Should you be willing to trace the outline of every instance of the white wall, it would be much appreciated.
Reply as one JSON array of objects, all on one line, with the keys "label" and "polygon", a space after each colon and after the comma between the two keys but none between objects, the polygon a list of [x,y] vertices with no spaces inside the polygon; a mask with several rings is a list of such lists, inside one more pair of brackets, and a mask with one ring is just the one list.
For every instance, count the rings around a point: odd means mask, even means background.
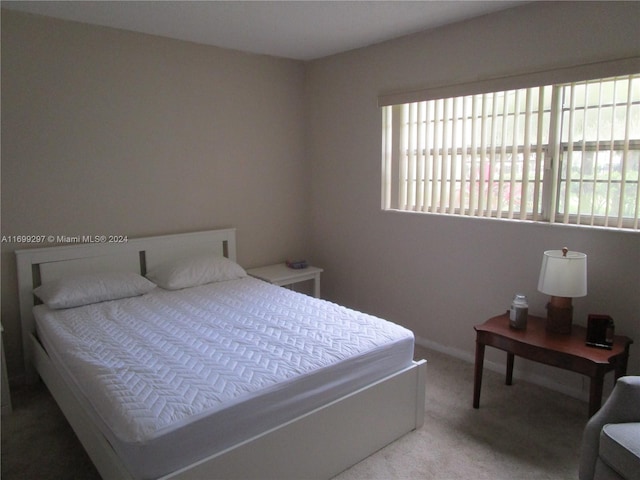
[{"label": "white wall", "polygon": [[[284,260],[289,256],[308,257],[308,174],[304,146],[304,64],[285,60],[2,10],[2,235],[117,235],[142,236],[234,226],[238,229],[238,259],[245,268]],[[2,320],[9,373],[13,378],[22,371],[20,330],[18,317],[14,249],[44,245],[21,245],[11,242],[2,244]]]},{"label": "white wall", "polygon": [[[640,342],[640,236],[635,233],[549,225],[380,211],[381,113],[376,102],[378,94],[566,66],[639,54],[640,38],[637,33],[640,3],[595,2],[561,3],[534,2],[525,6],[313,62],[307,67],[308,135],[307,142],[312,164],[312,229],[316,257],[325,269],[322,292],[331,299],[398,322],[412,328],[422,342],[471,360],[475,349],[474,325],[507,310],[514,292],[528,294],[531,314],[545,315],[546,297],[535,291],[543,250],[567,247],[589,254],[589,296],[574,300],[576,323],[586,324],[587,313],[609,313],[616,322],[616,331]],[[580,396],[585,395],[581,376],[516,360],[519,374]],[[631,347],[630,373],[640,374],[640,345]],[[488,361],[504,364],[504,354],[487,348]]]}]

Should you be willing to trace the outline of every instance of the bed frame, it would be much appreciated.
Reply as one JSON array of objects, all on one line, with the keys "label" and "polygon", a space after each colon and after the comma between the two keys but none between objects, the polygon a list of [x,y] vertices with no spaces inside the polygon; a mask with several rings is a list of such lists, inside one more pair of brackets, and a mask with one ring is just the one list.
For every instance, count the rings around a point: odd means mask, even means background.
[{"label": "bed frame", "polygon": [[[403,435],[422,426],[424,417],[426,361],[421,360],[398,372],[227,449],[170,474],[162,479],[248,479],[265,478],[292,479],[331,478]],[[16,251],[21,321],[27,379],[34,381],[41,376],[103,478],[118,480],[132,478],[106,439],[71,392],[63,378],[54,366],[36,336],[32,310],[36,300],[32,292],[39,284],[73,273],[87,273],[93,271],[133,271],[144,275],[148,269],[167,260],[197,253],[215,252],[236,261],[235,228],[133,239],[124,242],[79,244]]]}]

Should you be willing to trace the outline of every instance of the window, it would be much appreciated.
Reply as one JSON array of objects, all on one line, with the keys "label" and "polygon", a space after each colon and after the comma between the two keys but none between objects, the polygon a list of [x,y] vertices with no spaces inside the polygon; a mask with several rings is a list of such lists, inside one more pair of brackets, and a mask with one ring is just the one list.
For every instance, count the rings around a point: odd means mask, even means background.
[{"label": "window", "polygon": [[622,228],[637,229],[640,204],[639,176],[640,163],[640,73],[604,79],[509,90],[383,106],[383,208],[400,210]]}]

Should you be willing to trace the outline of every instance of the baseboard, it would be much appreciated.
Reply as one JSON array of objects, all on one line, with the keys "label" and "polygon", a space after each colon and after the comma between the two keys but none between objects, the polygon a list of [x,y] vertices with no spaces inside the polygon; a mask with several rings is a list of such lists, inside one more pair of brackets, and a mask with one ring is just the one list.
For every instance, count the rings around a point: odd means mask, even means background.
[{"label": "baseboard", "polygon": [[[588,393],[578,388],[574,388],[565,384],[560,383],[543,376],[529,372],[524,372],[517,368],[517,361],[514,370],[514,378],[524,381],[565,394],[576,399],[588,402]],[[475,354],[448,346],[440,344],[424,338],[416,336],[416,345],[439,352],[469,363],[475,364]],[[483,365],[486,368],[494,372],[504,375],[505,373],[506,365],[490,361],[485,358]]]}]

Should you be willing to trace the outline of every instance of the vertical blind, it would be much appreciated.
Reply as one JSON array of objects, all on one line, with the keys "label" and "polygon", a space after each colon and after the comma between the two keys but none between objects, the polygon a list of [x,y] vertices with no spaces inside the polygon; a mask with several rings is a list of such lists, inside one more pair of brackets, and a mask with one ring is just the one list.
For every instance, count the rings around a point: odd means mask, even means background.
[{"label": "vertical blind", "polygon": [[559,222],[620,227],[628,226],[638,230],[638,212],[640,205],[640,194],[638,178],[640,158],[640,75],[631,75],[623,77],[562,85],[563,104],[561,118],[562,128],[558,206]]},{"label": "vertical blind", "polygon": [[640,75],[628,75],[609,79],[517,89],[408,103],[383,107],[383,208],[425,212],[597,225],[638,228],[638,164],[640,148]]}]

